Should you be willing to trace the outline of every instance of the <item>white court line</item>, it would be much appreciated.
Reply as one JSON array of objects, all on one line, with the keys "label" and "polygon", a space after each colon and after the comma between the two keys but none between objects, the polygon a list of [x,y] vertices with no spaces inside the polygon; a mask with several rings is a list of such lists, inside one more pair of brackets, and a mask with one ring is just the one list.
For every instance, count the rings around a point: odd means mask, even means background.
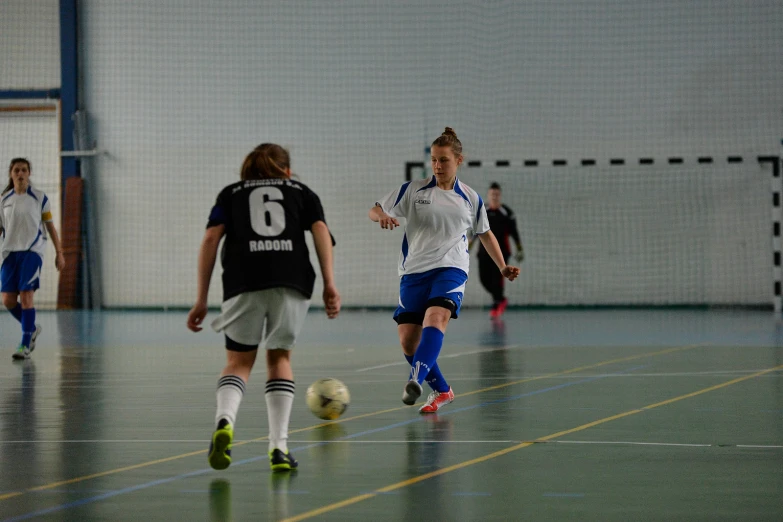
[{"label": "white court line", "polygon": [[630,445],[653,446],[664,446],[687,447],[708,447],[717,446],[714,444],[690,443],[677,443],[655,442],[618,441],[566,441],[556,440],[551,442],[563,444],[586,445]]},{"label": "white court line", "polygon": [[[353,444],[366,445],[381,444],[406,445],[414,443],[420,444],[519,444],[527,442],[538,444],[602,445],[620,445],[643,446],[672,447],[729,447],[759,449],[783,449],[783,445],[722,444],[708,443],[645,442],[641,441],[592,441],[570,440],[549,440],[545,441],[531,440],[430,440],[426,439],[416,440],[358,440],[354,439],[332,440],[318,440],[314,439],[300,440],[293,440],[289,439],[288,443],[299,444]],[[205,440],[156,440],[150,439],[144,440],[98,439],[96,440],[53,440],[31,441],[5,441],[1,444],[28,444],[55,443],[59,444],[70,443],[98,444],[117,443],[123,444],[130,443],[184,443],[205,444]],[[259,443],[268,444],[267,440],[235,440],[234,443]]]},{"label": "white court line", "polygon": [[647,373],[636,373],[632,375],[633,376],[668,377],[680,377],[709,376],[728,376],[752,374],[763,370],[761,369],[753,369],[749,370],[720,370],[712,371],[690,372],[669,372]]},{"label": "white court line", "polygon": [[[613,376],[630,378],[645,377],[683,377],[738,376],[756,373],[761,370],[724,370],[693,372],[670,372],[619,374]],[[539,378],[543,376],[549,376],[548,379],[560,379],[564,380],[584,378],[586,376],[595,376],[596,374],[585,372],[580,372],[567,375],[552,375],[548,373],[542,373],[492,377],[494,376],[481,377],[485,379],[494,379],[496,380],[505,379]],[[407,365],[407,362],[403,361],[355,370],[357,372],[361,372],[388,367]],[[449,381],[456,380],[468,380],[475,379],[475,375],[474,377],[449,378]],[[775,378],[783,378],[783,374],[778,375],[766,375],[762,377]],[[454,357],[464,355],[468,355],[471,353],[455,354]]]},{"label": "white court line", "polygon": [[729,444],[694,443],[647,442],[631,441],[573,441],[551,440],[544,441],[534,440],[463,440],[441,441],[422,439],[420,440],[375,440],[377,441],[368,440],[298,441],[305,442],[373,444],[407,444],[411,443],[428,444],[496,444],[500,443],[509,444],[519,444],[527,442],[538,444],[561,444],[584,445],[619,445],[681,447],[727,447],[773,449],[783,449],[783,445],[751,445]]},{"label": "white court line", "polygon": [[[60,381],[59,388],[70,389],[98,389],[128,385],[137,387],[141,382],[145,387],[164,388],[171,385],[165,384],[159,384],[159,378],[148,381],[141,378],[124,381],[113,381],[110,385],[106,384],[88,383],[76,380]],[[750,369],[748,370],[724,370],[680,372],[637,373],[625,375],[629,377],[648,376],[673,377],[712,376],[725,376],[742,375],[756,373],[762,369]],[[440,359],[460,357],[466,355],[470,355],[502,351],[513,348],[520,349],[524,346],[496,349],[486,349],[439,356]],[[405,360],[353,370],[355,372],[363,372],[390,367],[409,365]],[[178,385],[181,388],[204,388],[202,383]],[[551,378],[573,378],[582,374],[571,374],[566,376],[554,376]],[[318,370],[298,372],[310,375],[318,375]],[[783,374],[769,374],[764,377],[781,378]],[[548,375],[546,372],[539,374],[531,374],[525,377]],[[487,377],[498,379],[503,377]],[[66,383],[74,383],[72,386]],[[25,388],[32,388],[30,385]]]}]

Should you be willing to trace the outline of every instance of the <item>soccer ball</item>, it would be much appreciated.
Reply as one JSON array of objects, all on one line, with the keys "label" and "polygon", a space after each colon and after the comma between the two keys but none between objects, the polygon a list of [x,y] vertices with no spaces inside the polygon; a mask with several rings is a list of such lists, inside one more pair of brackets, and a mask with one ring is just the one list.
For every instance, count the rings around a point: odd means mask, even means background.
[{"label": "soccer ball", "polygon": [[344,383],[339,380],[331,378],[325,378],[316,381],[308,387],[306,394],[306,403],[313,414],[320,419],[329,420],[334,420],[340,417],[346,410],[350,401],[350,395],[348,389]]}]

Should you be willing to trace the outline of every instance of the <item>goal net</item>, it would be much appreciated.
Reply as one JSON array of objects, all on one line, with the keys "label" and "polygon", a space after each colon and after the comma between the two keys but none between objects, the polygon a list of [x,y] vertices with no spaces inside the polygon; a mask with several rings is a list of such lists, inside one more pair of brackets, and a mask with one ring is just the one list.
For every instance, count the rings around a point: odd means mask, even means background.
[{"label": "goal net", "polygon": [[[515,212],[526,255],[518,281],[506,285],[506,293],[512,303],[534,305],[770,305],[772,297],[772,267],[771,166],[753,161],[740,162],[736,159],[731,163],[673,164],[583,166],[511,167],[482,166],[464,169],[459,178],[485,196],[490,182],[501,184],[503,202]],[[466,304],[489,303],[489,299],[474,276],[469,283]],[[422,170],[415,170],[413,177],[425,175]]]}]

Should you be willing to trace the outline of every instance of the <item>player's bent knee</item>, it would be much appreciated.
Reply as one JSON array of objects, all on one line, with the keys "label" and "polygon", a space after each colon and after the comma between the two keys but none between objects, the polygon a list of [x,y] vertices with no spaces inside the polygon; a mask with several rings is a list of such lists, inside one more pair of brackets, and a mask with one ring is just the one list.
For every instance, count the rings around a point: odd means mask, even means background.
[{"label": "player's bent knee", "polygon": [[3,302],[4,306],[8,309],[12,309],[16,306],[17,302],[17,295],[12,293],[6,293],[1,294],[3,295]]},{"label": "player's bent knee", "polygon": [[424,322],[424,327],[434,327],[445,333],[450,317],[450,313],[447,309],[439,308],[431,308],[432,312],[427,315]]},{"label": "player's bent knee", "polygon": [[22,308],[28,309],[34,307],[34,291],[24,291],[20,293],[20,298],[19,300],[21,304]]},{"label": "player's bent knee", "polygon": [[227,361],[223,374],[229,374],[238,376],[247,382],[249,378],[256,359],[257,350],[245,352],[232,351],[228,350],[226,351]]},{"label": "player's bent knee", "polygon": [[408,356],[413,356],[417,348],[421,338],[422,328],[421,324],[399,324],[398,329],[398,336],[403,353]]},{"label": "player's bent knee", "polygon": [[411,337],[400,340],[402,350],[405,355],[410,356],[415,355],[416,350],[420,341],[420,335],[415,338]]},{"label": "player's bent knee", "polygon": [[420,341],[420,335],[415,337],[411,337],[401,340],[401,345],[403,352],[407,355],[411,356],[415,355],[416,350]]}]

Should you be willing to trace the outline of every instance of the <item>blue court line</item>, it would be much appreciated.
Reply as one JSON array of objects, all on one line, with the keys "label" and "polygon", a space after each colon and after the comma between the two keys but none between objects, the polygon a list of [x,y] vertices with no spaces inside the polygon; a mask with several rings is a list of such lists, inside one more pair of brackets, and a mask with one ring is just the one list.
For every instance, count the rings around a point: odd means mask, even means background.
[{"label": "blue court line", "polygon": [[[202,469],[121,489],[36,511],[2,520],[2,522],[15,522],[29,519],[107,499],[116,496],[204,474],[215,471],[210,468]],[[605,374],[565,383],[508,397],[487,401],[474,405],[456,409],[451,409],[447,412],[437,414],[441,416],[450,415],[494,404],[498,404],[562,389],[568,387],[591,382],[614,375],[629,373],[651,365],[640,365],[609,374]],[[309,449],[342,440],[347,440],[424,421],[425,416],[418,416],[412,419],[338,438],[333,441],[323,441],[295,448],[289,448],[291,452]],[[268,459],[267,454],[242,460],[231,464],[231,468],[259,461]]]},{"label": "blue court line", "polygon": [[5,519],[4,522],[8,522],[24,520],[48,514],[110,498],[121,494],[128,493],[155,486],[172,482],[184,478],[200,475],[211,470],[208,469],[204,470],[199,470],[164,479],[161,479],[134,486],[79,500],[64,504],[59,505],[18,516]]}]

